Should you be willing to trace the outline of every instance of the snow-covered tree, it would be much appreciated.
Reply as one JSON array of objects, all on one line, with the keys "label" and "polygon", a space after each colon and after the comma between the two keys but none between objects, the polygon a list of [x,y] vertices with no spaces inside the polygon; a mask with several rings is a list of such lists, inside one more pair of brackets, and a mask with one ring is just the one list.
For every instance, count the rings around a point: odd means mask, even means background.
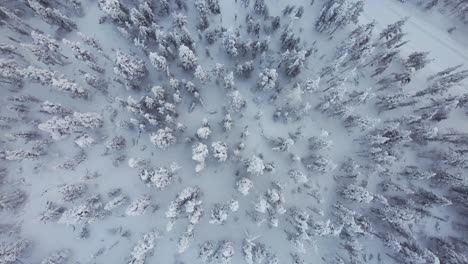
[{"label": "snow-covered tree", "polygon": [[161,56],[156,52],[150,52],[149,57],[149,59],[152,65],[159,71],[167,73],[168,71],[168,66],[167,61],[165,57]]},{"label": "snow-covered tree", "polygon": [[124,7],[125,6],[118,1],[120,0],[99,0],[98,3],[99,6],[102,10],[105,13],[113,19],[119,22],[119,23],[123,23],[128,20],[128,10]]},{"label": "snow-covered tree", "polygon": [[147,195],[144,195],[134,200],[126,209],[126,215],[131,216],[140,216],[144,214],[150,206],[151,204],[151,196]]},{"label": "snow-covered tree", "polygon": [[209,150],[207,146],[205,144],[201,143],[198,143],[192,147],[192,160],[196,161],[198,163],[197,164],[195,168],[195,172],[199,173],[200,172],[204,169],[205,165],[205,161],[209,154]]},{"label": "snow-covered tree", "polygon": [[157,132],[150,135],[150,141],[159,148],[163,150],[165,150],[170,146],[175,144],[176,142],[176,138],[173,133],[174,133],[172,129],[168,127],[163,128],[165,129],[158,129]]},{"label": "snow-covered tree", "polygon": [[161,235],[158,230],[154,230],[144,234],[142,238],[137,242],[130,255],[130,256],[126,262],[128,263],[126,264],[142,264],[146,263],[146,259],[152,256],[155,248],[156,246],[156,240],[161,237]]},{"label": "snow-covered tree", "polygon": [[64,250],[59,250],[50,255],[42,260],[41,263],[42,264],[66,264],[67,262],[71,257],[72,252],[68,249],[62,249]]},{"label": "snow-covered tree", "polygon": [[239,52],[239,47],[240,43],[239,36],[238,32],[234,31],[234,29],[230,28],[223,34],[222,43],[224,48],[228,55],[234,57],[238,56]]},{"label": "snow-covered tree", "polygon": [[32,31],[31,34],[33,41],[31,44],[22,44],[22,46],[26,48],[32,52],[34,56],[36,56],[37,60],[42,62],[45,64],[49,64],[53,65],[56,64],[60,65],[64,65],[64,61],[65,56],[61,54],[61,49],[57,41],[50,36],[40,33],[36,31]]},{"label": "snow-covered tree", "polygon": [[39,0],[27,0],[29,7],[31,7],[38,16],[46,22],[53,25],[56,25],[63,29],[67,31],[72,31],[77,28],[77,24],[68,17],[62,14],[59,10],[42,5]]},{"label": "snow-covered tree", "polygon": [[228,148],[226,143],[219,141],[216,141],[211,144],[213,156],[220,162],[223,162],[227,160],[228,156]]},{"label": "snow-covered tree", "polygon": [[126,81],[127,81],[130,86],[140,84],[142,80],[147,76],[147,70],[144,62],[136,57],[126,54],[119,50],[117,50],[114,71],[117,75],[121,77]]},{"label": "snow-covered tree", "polygon": [[271,90],[275,88],[277,84],[277,81],[278,75],[275,69],[264,69],[259,75],[258,87],[262,90]]},{"label": "snow-covered tree", "polygon": [[244,177],[242,178],[236,182],[237,189],[242,195],[246,196],[248,195],[250,190],[252,189],[254,185],[253,186],[253,181],[248,178]]},{"label": "snow-covered tree", "polygon": [[198,61],[198,60],[193,51],[188,47],[184,45],[181,45],[179,48],[179,59],[183,68],[186,70],[192,70],[196,68]]},{"label": "snow-covered tree", "polygon": [[341,194],[342,194],[345,199],[347,199],[361,203],[369,203],[374,200],[375,197],[370,193],[363,187],[354,184],[350,184],[344,188]]},{"label": "snow-covered tree", "polygon": [[247,172],[256,176],[263,175],[266,169],[265,164],[262,158],[256,155],[254,155],[248,160],[247,165]]},{"label": "snow-covered tree", "polygon": [[0,263],[11,264],[17,263],[21,261],[21,260],[26,254],[28,249],[30,249],[32,245],[32,241],[25,239],[20,239],[10,242],[6,241],[2,241],[0,245]]}]

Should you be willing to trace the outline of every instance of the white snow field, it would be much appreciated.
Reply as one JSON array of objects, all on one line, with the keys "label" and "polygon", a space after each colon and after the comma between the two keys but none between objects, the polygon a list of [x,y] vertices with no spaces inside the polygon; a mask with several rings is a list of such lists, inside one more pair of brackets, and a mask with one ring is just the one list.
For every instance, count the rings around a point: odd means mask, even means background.
[{"label": "white snow field", "polygon": [[468,264],[468,66],[468,2],[463,0],[289,0],[0,0],[0,264],[154,263],[253,264],[353,263]]}]

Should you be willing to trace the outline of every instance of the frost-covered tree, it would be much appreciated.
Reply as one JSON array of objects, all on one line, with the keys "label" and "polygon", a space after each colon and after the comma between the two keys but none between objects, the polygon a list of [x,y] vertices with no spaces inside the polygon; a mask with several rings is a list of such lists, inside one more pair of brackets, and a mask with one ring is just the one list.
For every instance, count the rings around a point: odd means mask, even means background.
[{"label": "frost-covered tree", "polygon": [[161,56],[156,52],[150,52],[149,57],[149,59],[152,65],[159,71],[163,72],[168,73],[168,66],[167,61],[165,57]]},{"label": "frost-covered tree", "polygon": [[21,239],[14,241],[10,242],[6,241],[2,241],[0,245],[0,263],[11,264],[17,263],[20,262],[27,252],[27,250],[31,248],[32,244],[32,241],[25,239]]},{"label": "frost-covered tree", "polygon": [[228,156],[228,147],[226,143],[220,141],[216,141],[211,144],[213,156],[220,162],[224,162],[227,160]]},{"label": "frost-covered tree", "polygon": [[205,161],[209,154],[209,150],[207,146],[205,144],[201,143],[196,143],[192,148],[192,160],[196,161],[197,163],[196,167],[195,168],[195,172],[198,173],[202,171],[205,167]]},{"label": "frost-covered tree", "polygon": [[60,192],[62,196],[62,200],[67,202],[75,200],[81,197],[86,193],[87,189],[88,189],[86,184],[84,183],[76,183],[74,184],[68,184],[60,188],[59,191]]},{"label": "frost-covered tree", "polygon": [[0,196],[0,211],[7,210],[14,210],[19,208],[26,202],[27,196],[25,192],[21,190],[13,190],[15,191],[3,192]]},{"label": "frost-covered tree", "polygon": [[98,3],[99,8],[105,13],[109,16],[116,21],[120,23],[125,23],[123,22],[128,21],[128,15],[129,17],[128,11],[124,6],[119,0],[99,0]]},{"label": "frost-covered tree", "polygon": [[196,134],[197,138],[201,140],[206,139],[208,139],[212,133],[212,131],[209,124],[207,119],[205,117],[202,121],[202,127],[201,127],[197,129]]},{"label": "frost-covered tree", "polygon": [[198,60],[193,51],[188,47],[184,45],[181,45],[179,48],[179,59],[183,68],[186,70],[192,70],[196,68]]},{"label": "frost-covered tree", "polygon": [[247,165],[247,172],[256,176],[263,175],[266,169],[265,164],[262,158],[256,155],[254,155],[248,160]]},{"label": "frost-covered tree", "polygon": [[31,51],[34,56],[36,56],[37,60],[42,62],[45,64],[49,64],[53,65],[56,64],[60,65],[64,65],[64,61],[65,56],[61,53],[61,49],[57,41],[50,36],[40,33],[37,31],[32,31],[31,35],[33,42],[29,44],[23,44],[21,45]]},{"label": "frost-covered tree", "polygon": [[93,222],[104,217],[105,216],[104,211],[103,204],[100,197],[98,195],[94,195],[85,200],[85,204],[78,205],[68,209],[64,212],[58,220],[58,224],[59,223],[67,225],[71,225],[88,224]]},{"label": "frost-covered tree", "polygon": [[142,196],[134,200],[126,209],[125,213],[129,216],[140,216],[146,213],[147,209],[150,207],[151,203],[151,196],[145,194],[145,195]]},{"label": "frost-covered tree", "polygon": [[239,52],[239,46],[241,45],[239,37],[239,33],[234,30],[234,29],[231,28],[227,30],[227,31],[223,33],[222,44],[224,48],[228,55],[234,57],[238,56]]},{"label": "frost-covered tree", "polygon": [[140,170],[139,176],[147,185],[156,187],[157,189],[164,190],[167,186],[171,184],[174,178],[179,167],[178,165],[174,163],[168,169],[164,167],[159,167],[154,169],[152,168],[145,168]]},{"label": "frost-covered tree", "polygon": [[117,50],[114,70],[115,74],[123,78],[131,86],[140,84],[142,80],[147,76],[147,70],[144,62],[138,58],[130,55],[126,54],[119,50]]},{"label": "frost-covered tree", "polygon": [[259,79],[257,85],[261,90],[270,90],[274,89],[277,85],[277,81],[278,75],[275,69],[264,69],[259,75]]},{"label": "frost-covered tree", "polygon": [[221,204],[217,203],[217,205],[216,203],[211,211],[211,218],[209,222],[212,224],[216,224],[220,225],[224,223],[227,220],[228,216],[229,209],[227,205],[225,204]]},{"label": "frost-covered tree", "polygon": [[290,77],[296,77],[301,71],[305,62],[306,58],[306,51],[300,51],[298,52],[294,50],[291,53],[288,49],[286,52],[282,54],[282,59],[280,63],[284,68],[285,74]]},{"label": "frost-covered tree", "polygon": [[363,187],[354,184],[350,184],[343,189],[342,193],[341,193],[344,198],[347,199],[361,203],[369,203],[373,201],[375,197]]},{"label": "frost-covered tree", "polygon": [[198,65],[195,70],[194,74],[195,78],[199,80],[200,82],[200,83],[204,84],[210,80],[211,78],[210,73],[204,69],[201,65]]},{"label": "frost-covered tree", "polygon": [[42,1],[34,0],[27,0],[28,5],[32,8],[37,15],[46,22],[53,25],[56,25],[63,29],[67,31],[72,31],[77,28],[77,24],[68,17],[62,14],[59,10],[45,6],[40,3]]},{"label": "frost-covered tree", "polygon": [[84,113],[75,112],[72,116],[65,116],[64,118],[60,118],[56,116],[49,120],[44,123],[39,124],[38,127],[41,130],[50,133],[52,138],[55,140],[59,140],[64,138],[76,131],[82,128],[100,128],[103,124],[103,117],[99,114],[94,112]]},{"label": "frost-covered tree", "polygon": [[69,259],[70,259],[72,254],[71,250],[67,249],[62,249],[64,250],[59,250],[53,253],[41,261],[41,264],[66,264]]},{"label": "frost-covered tree", "polygon": [[130,255],[130,256],[126,262],[128,264],[142,264],[146,263],[146,259],[152,256],[155,248],[156,246],[156,240],[161,237],[160,231],[154,230],[144,234],[142,238],[137,242],[132,251]]},{"label": "frost-covered tree", "polygon": [[409,55],[407,59],[404,63],[405,68],[409,71],[417,71],[423,68],[429,63],[433,60],[428,58],[429,52],[414,52]]},{"label": "frost-covered tree", "polygon": [[166,212],[166,216],[169,220],[166,227],[167,231],[171,231],[175,221],[179,218],[181,214],[186,213],[187,218],[188,216],[189,224],[185,232],[179,240],[178,245],[178,249],[179,253],[183,253],[189,246],[191,238],[193,240],[193,235],[194,229],[196,224],[198,224],[203,214],[203,210],[201,206],[202,202],[200,198],[201,198],[201,191],[199,187],[188,187],[183,190],[177,195],[175,200],[171,202],[167,211]]},{"label": "frost-covered tree", "polygon": [[247,103],[245,99],[237,89],[228,93],[227,95],[229,102],[229,111],[232,112],[240,112],[246,107]]},{"label": "frost-covered tree", "polygon": [[176,142],[176,138],[174,135],[174,130],[168,127],[163,128],[165,129],[158,129],[156,133],[152,133],[150,136],[150,141],[159,148],[163,150],[165,150],[170,146],[175,144]]},{"label": "frost-covered tree", "polygon": [[363,1],[351,2],[344,0],[328,0],[324,5],[320,13],[320,17],[316,20],[315,26],[316,30],[320,32],[326,32],[331,35],[337,30],[346,26],[351,23],[356,24],[358,23],[358,19],[363,10],[364,3]]},{"label": "frost-covered tree", "polygon": [[253,186],[253,181],[248,178],[244,177],[242,178],[236,182],[236,185],[237,189],[242,195],[247,196],[254,185]]}]

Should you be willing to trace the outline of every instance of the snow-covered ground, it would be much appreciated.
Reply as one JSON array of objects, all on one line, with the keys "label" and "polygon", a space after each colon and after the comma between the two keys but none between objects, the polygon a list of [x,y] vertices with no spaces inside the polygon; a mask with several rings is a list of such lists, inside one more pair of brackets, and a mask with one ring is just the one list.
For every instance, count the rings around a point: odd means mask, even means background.
[{"label": "snow-covered ground", "polygon": [[468,263],[468,180],[468,92],[468,71],[464,66],[445,70],[456,65],[468,65],[468,31],[457,15],[449,16],[408,3],[392,0],[357,1],[351,0],[171,0],[4,0],[0,2],[0,202],[0,263],[139,263],[257,263]]}]

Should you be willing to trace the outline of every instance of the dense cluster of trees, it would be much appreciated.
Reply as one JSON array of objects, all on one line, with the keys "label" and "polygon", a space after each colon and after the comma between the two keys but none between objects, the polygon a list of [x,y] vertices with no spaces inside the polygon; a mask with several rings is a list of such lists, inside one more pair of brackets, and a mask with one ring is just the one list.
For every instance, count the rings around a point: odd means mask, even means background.
[{"label": "dense cluster of trees", "polygon": [[[284,262],[264,240],[246,233],[242,242],[223,238],[196,243],[201,221],[221,227],[248,222],[260,230],[279,229],[282,237],[290,242],[291,263],[306,263],[304,254],[320,247],[324,239],[341,252],[331,257],[320,251],[315,252],[327,263],[369,263],[374,254],[384,250],[387,262],[416,263],[466,263],[468,259],[466,237],[468,225],[462,221],[468,214],[468,183],[464,176],[468,167],[468,136],[456,122],[468,114],[468,94],[456,88],[467,84],[468,71],[458,64],[424,78],[428,63],[435,63],[428,51],[414,51],[404,58],[400,52],[405,43],[407,17],[378,30],[375,22],[358,24],[366,2],[345,0],[311,1],[310,6],[286,5],[280,14],[273,14],[269,0],[235,1],[246,15],[242,23],[235,13],[235,22],[226,29],[217,23],[223,19],[223,2],[218,0],[175,1],[159,0],[100,0],[89,5],[100,9],[100,23],[114,30],[132,46],[127,50],[107,47],[114,39],[102,42],[82,32],[86,7],[78,0],[30,0],[18,2],[7,0],[0,7],[0,30],[5,36],[0,44],[0,84],[5,105],[1,105],[0,130],[5,136],[0,142],[0,216],[22,216],[20,211],[47,199],[38,217],[40,222],[70,225],[81,239],[88,239],[91,225],[111,217],[142,217],[158,213],[160,197],[176,197],[165,207],[166,231],[177,234],[177,250],[180,254],[198,246],[198,257],[204,263],[232,263],[236,253],[248,264],[275,264]],[[92,157],[104,161],[109,156],[116,168],[127,160],[138,185],[148,186],[147,193],[132,194],[123,186],[101,194],[96,179],[101,175],[82,166]],[[21,232],[2,222],[0,226],[0,263],[26,263],[35,242],[21,237]],[[53,183],[28,195],[30,175],[22,172],[31,166],[35,178],[50,162],[58,172],[87,169],[81,180],[67,178],[64,184]],[[166,232],[150,229],[136,240],[125,262],[147,264]],[[467,1],[430,1],[424,6],[429,9],[444,5],[466,21]],[[71,249],[56,249],[43,259],[42,264],[66,263],[74,258]],[[228,179],[233,190],[204,190],[207,174]],[[312,121],[325,119],[338,129],[316,135]],[[206,191],[224,192],[231,197],[221,201],[205,201]],[[306,21],[314,12],[318,15],[310,32],[304,32],[299,21]],[[200,186],[186,186],[187,173],[199,180]],[[190,162],[165,164],[166,155]],[[132,235],[121,227],[114,230],[124,237]],[[309,44],[307,34],[314,34],[320,40]],[[186,222],[182,232],[173,226],[178,222]],[[374,248],[366,249],[366,240],[379,245]],[[48,88],[56,90],[46,94],[36,90]],[[429,229],[427,222],[436,222],[435,231]],[[212,102],[214,94],[222,96],[220,102]],[[342,149],[343,136],[350,144]],[[153,157],[138,157],[140,151]],[[62,151],[72,158],[61,157]]]}]

